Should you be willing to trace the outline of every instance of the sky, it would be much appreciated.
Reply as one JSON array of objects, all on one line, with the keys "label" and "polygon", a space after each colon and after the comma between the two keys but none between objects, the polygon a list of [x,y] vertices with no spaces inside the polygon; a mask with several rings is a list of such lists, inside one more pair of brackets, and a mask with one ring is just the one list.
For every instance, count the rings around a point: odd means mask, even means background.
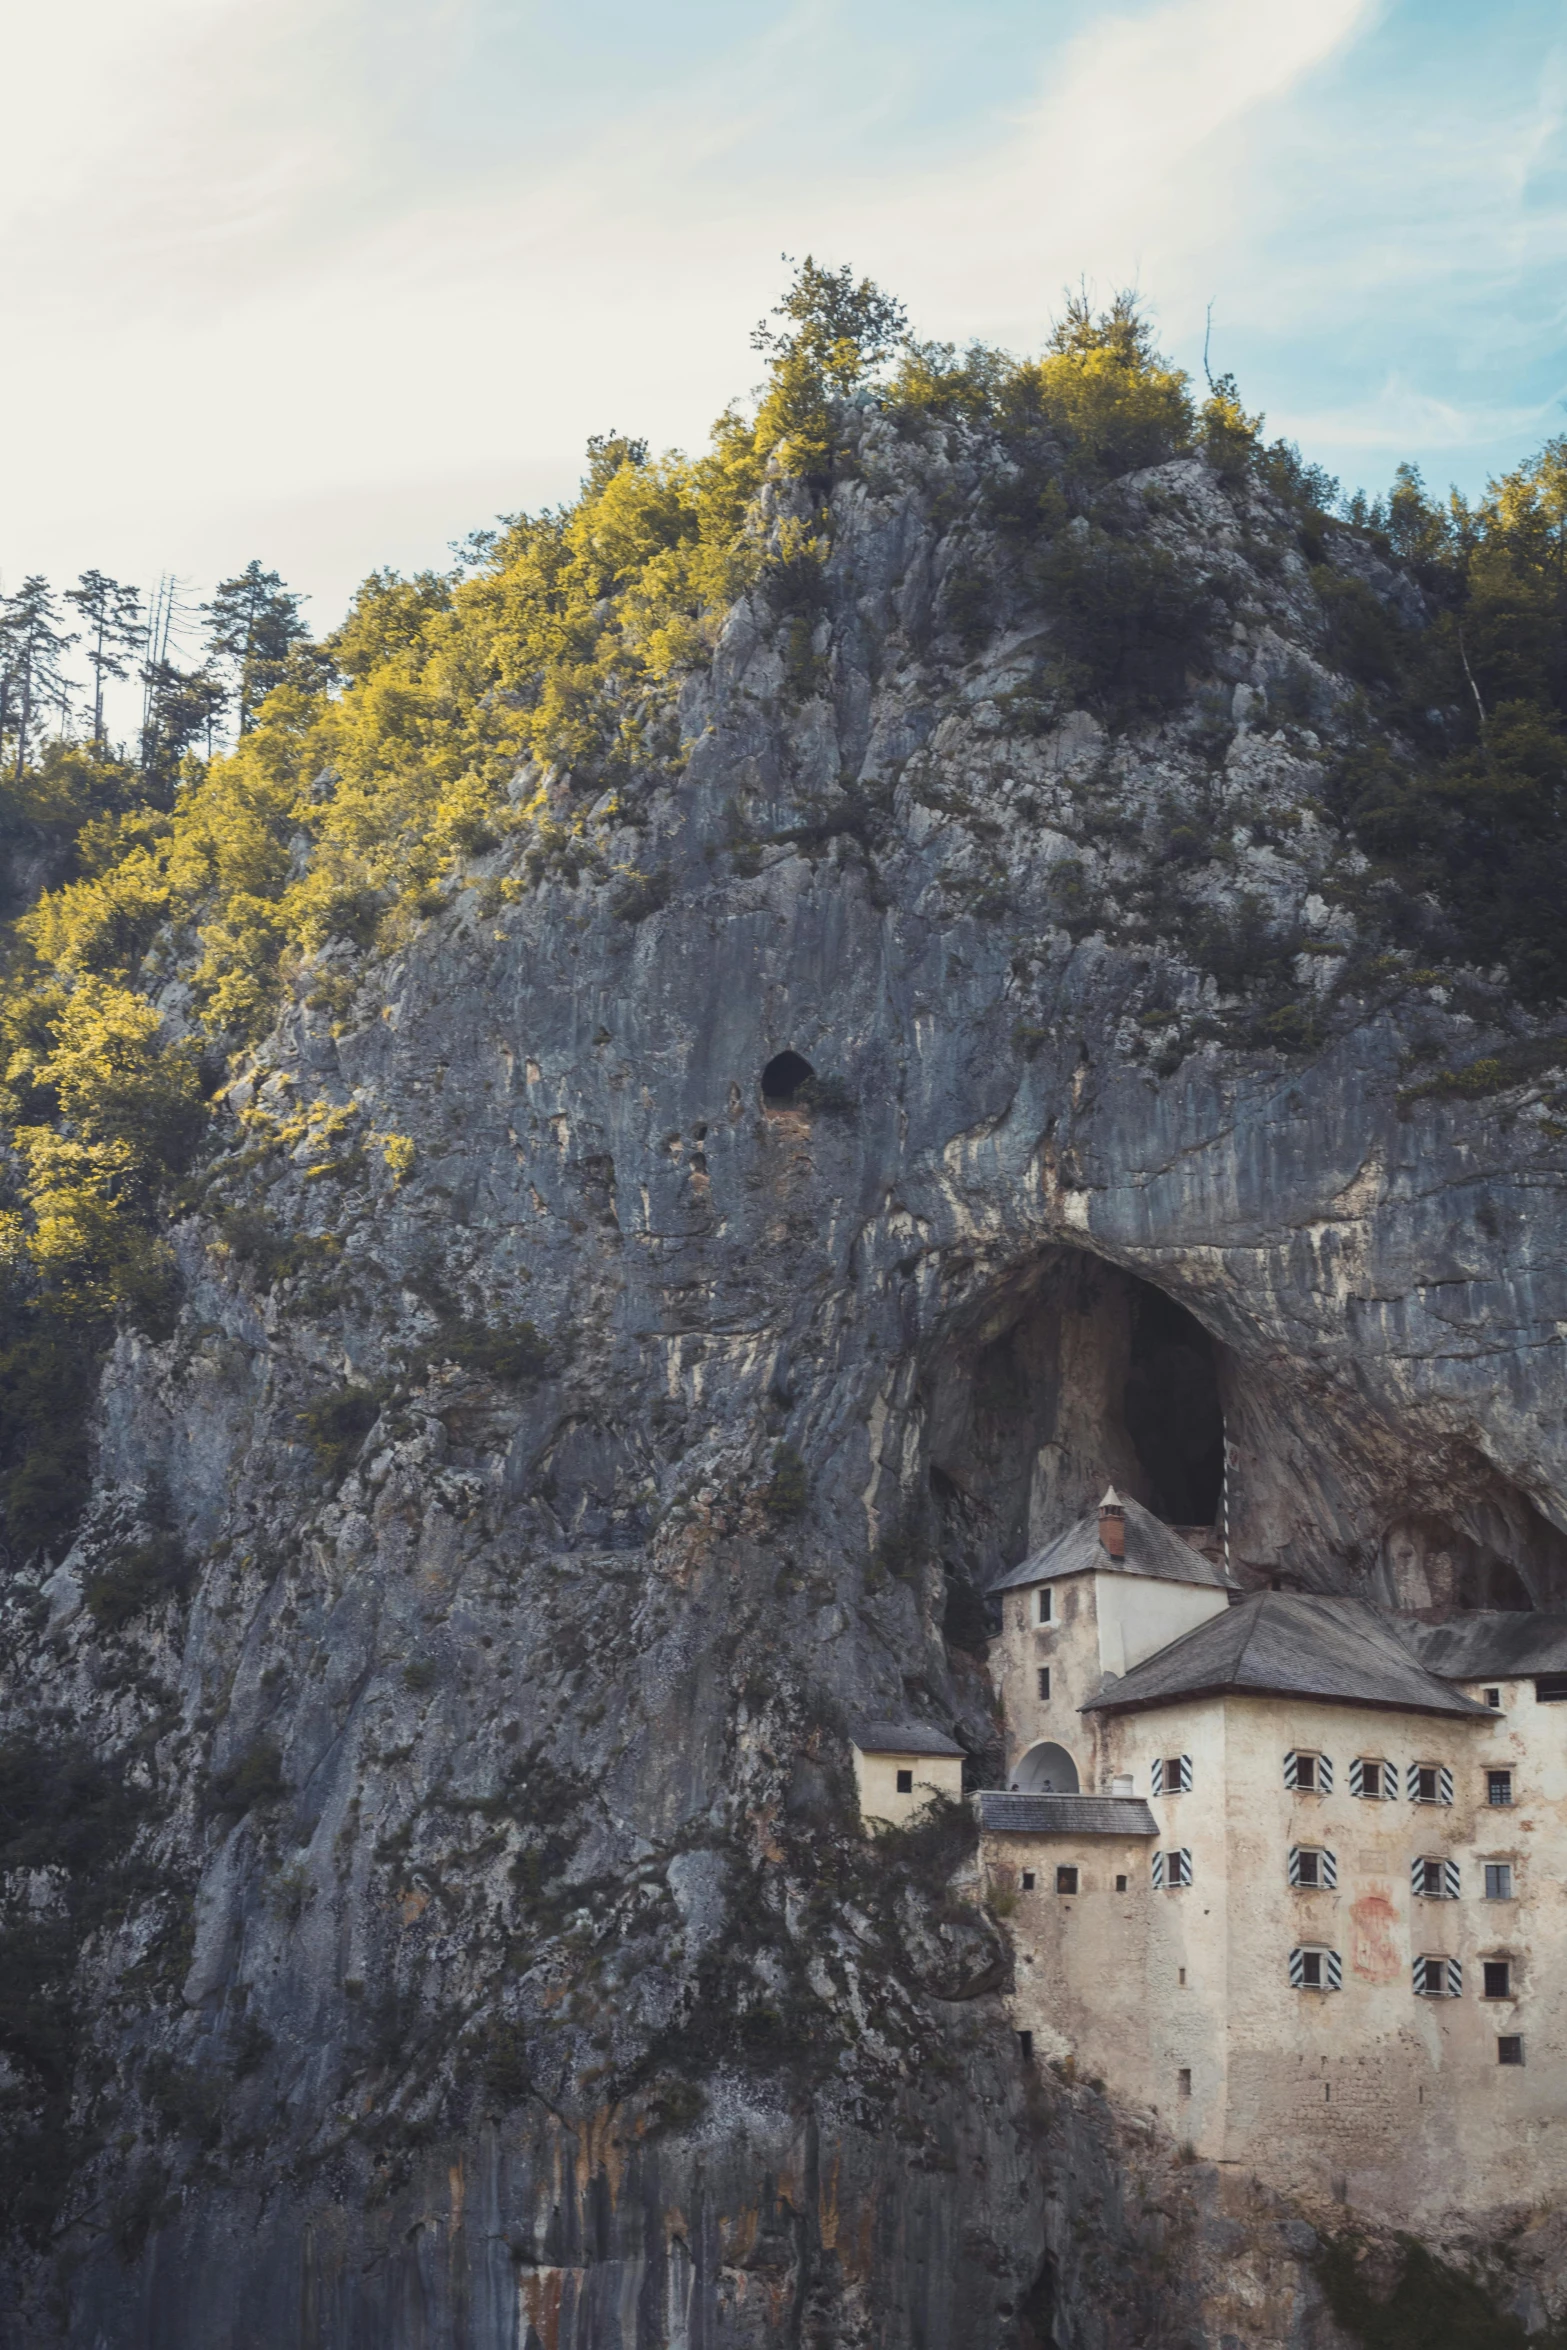
[{"label": "sky", "polygon": [[304,593],[315,630],[330,628],[368,570],[447,564],[451,544],[494,517],[571,496],[589,432],[617,429],[691,449],[760,371],[748,334],[788,281],[784,253],[853,264],[902,298],[919,335],[1037,350],[1068,284],[1138,288],[1173,355],[1199,375],[1211,305],[1211,365],[1237,373],[1245,403],[1351,486],[1384,487],[1400,458],[1471,492],[1567,425],[1567,17],[1555,0],[1043,0],[580,0],[268,0],[53,0],[0,13],[0,287],[0,585],[41,570],[63,584],[90,564],[145,586],[174,573],[188,608],[254,555]]}]

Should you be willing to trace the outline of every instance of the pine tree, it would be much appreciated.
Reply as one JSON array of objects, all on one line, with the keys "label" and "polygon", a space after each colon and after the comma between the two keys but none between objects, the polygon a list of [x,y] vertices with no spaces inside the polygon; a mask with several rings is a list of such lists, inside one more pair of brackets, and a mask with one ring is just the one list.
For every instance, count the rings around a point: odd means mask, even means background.
[{"label": "pine tree", "polygon": [[65,600],[77,610],[86,624],[87,660],[93,674],[92,746],[101,753],[106,749],[104,725],[104,691],[106,679],[124,680],[129,673],[129,655],[141,645],[143,638],[140,591],[121,584],[95,568],[81,574],[76,588],[65,591]]},{"label": "pine tree", "polygon": [[20,782],[40,707],[54,700],[66,711],[70,687],[60,666],[63,655],[78,638],[59,626],[62,616],[46,577],[29,574],[16,594],[4,603],[14,717],[15,753],[14,776]]},{"label": "pine tree", "polygon": [[156,799],[165,797],[173,790],[181,757],[205,735],[210,754],[212,731],[228,700],[227,689],[209,667],[184,671],[169,659],[150,662],[143,673],[147,696],[142,738],[142,770],[144,781]]},{"label": "pine tree", "polygon": [[282,679],[292,648],[308,639],[308,630],[298,615],[301,599],[285,587],[279,574],[264,570],[254,558],[239,576],[219,583],[211,603],[201,607],[209,616],[208,659],[226,664],[232,674],[241,736],[249,731],[259,704]]}]

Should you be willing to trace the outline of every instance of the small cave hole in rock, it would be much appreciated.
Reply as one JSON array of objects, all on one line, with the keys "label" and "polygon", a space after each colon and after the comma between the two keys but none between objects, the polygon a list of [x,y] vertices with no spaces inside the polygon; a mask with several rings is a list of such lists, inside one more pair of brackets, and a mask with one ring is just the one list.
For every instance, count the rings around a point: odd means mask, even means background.
[{"label": "small cave hole in rock", "polygon": [[815,1074],[813,1067],[803,1056],[787,1048],[768,1061],[761,1074],[761,1088],[764,1103],[774,1106],[786,1106],[794,1100],[800,1090]]}]

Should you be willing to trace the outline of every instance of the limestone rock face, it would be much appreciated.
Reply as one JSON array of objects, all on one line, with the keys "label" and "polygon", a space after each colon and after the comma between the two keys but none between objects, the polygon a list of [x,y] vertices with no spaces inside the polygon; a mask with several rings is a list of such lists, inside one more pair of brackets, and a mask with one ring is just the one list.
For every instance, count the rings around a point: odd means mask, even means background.
[{"label": "limestone rock face", "polygon": [[[1341,701],[1307,568],[1282,510],[1186,461],[1119,485],[1128,517],[1208,598],[1205,661],[1113,728],[1061,686],[1056,616],[1009,583],[965,448],[865,417],[832,503],[832,555],[809,613],[741,603],[678,708],[681,759],[592,807],[593,863],[506,894],[499,851],[390,953],[330,950],[226,1102],[201,1204],[177,1229],[184,1304],[172,1338],[121,1337],[100,1398],[95,1503],[74,1550],[8,1587],[6,1704],[12,1729],[117,1758],[144,1860],[81,1941],[64,2177],[15,2270],[10,2340],[138,2350],[794,2344],[1114,2349],[1159,2340],[1329,2345],[1306,2220],[1179,2164],[1157,2126],[1022,2061],[1004,2011],[1006,1930],[980,1906],[960,1822],[865,1843],[852,1820],[847,1732],[855,1711],[954,1731],[983,1785],[999,1762],[980,1591],[1114,1483],[1175,1521],[1215,1521],[1224,1459],[1235,1572],[1435,1608],[1567,1599],[1566,1222],[1550,1057],[1486,979],[1434,980],[1380,931],[1377,886],[1321,812]],[[86,1598],[154,1538],[190,1562],[186,1593],[116,1621]],[[1408,583],[1354,554],[1368,585],[1414,622]]]}]

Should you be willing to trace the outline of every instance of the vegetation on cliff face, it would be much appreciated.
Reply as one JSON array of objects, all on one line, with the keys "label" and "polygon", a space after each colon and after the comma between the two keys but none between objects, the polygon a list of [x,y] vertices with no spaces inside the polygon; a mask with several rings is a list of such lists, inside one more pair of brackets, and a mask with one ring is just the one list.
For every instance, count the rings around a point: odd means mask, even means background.
[{"label": "vegetation on cliff face", "polygon": [[[1436,905],[1448,958],[1504,965],[1520,998],[1543,1006],[1567,992],[1560,905],[1567,880],[1567,442],[1555,442],[1472,504],[1434,501],[1407,468],[1387,500],[1337,509],[1337,485],[1262,432],[1226,378],[1199,401],[1126,296],[1100,314],[1073,298],[1038,360],[907,340],[900,306],[871,285],[807,262],[758,340],[769,374],[754,416],[727,410],[703,455],[659,457],[618,433],[593,439],[578,501],[477,534],[452,574],[368,578],[339,630],[311,646],[283,583],[253,564],[214,603],[211,670],[185,678],[147,648],[153,753],[127,763],[103,739],[102,680],[122,669],[134,614],[113,581],[76,598],[92,637],[93,712],[81,740],[41,738],[38,714],[64,653],[43,582],[7,640],[1,824],[14,852],[56,878],[12,923],[0,1019],[7,1190],[0,1219],[0,1502],[13,1555],[60,1537],[75,1516],[86,1470],[81,1413],[104,1337],[120,1314],[159,1328],[171,1308],[170,1259],[159,1231],[227,1063],[324,954],[395,945],[441,903],[469,860],[513,843],[502,899],[551,871],[608,875],[602,820],[683,764],[676,705],[682,678],[707,658],[734,599],[752,591],[788,620],[803,686],[825,600],[833,486],[856,469],[853,410],[871,402],[908,438],[955,435],[980,466],[990,556],[953,572],[945,620],[966,653],[986,640],[1003,571],[1051,618],[1056,698],[1132,725],[1171,709],[1201,677],[1223,606],[1140,526],[1146,510],[1119,489],[1129,472],[1196,455],[1237,492],[1259,484],[1281,500],[1280,537],[1313,564],[1327,663],[1350,684],[1334,708],[1303,711],[1330,736],[1321,807],[1396,894]],[[233,749],[206,760],[194,748],[221,695],[226,664],[241,727]],[[620,872],[628,920],[661,902],[660,877]],[[1379,562],[1405,574],[1401,600],[1373,584]]]}]

